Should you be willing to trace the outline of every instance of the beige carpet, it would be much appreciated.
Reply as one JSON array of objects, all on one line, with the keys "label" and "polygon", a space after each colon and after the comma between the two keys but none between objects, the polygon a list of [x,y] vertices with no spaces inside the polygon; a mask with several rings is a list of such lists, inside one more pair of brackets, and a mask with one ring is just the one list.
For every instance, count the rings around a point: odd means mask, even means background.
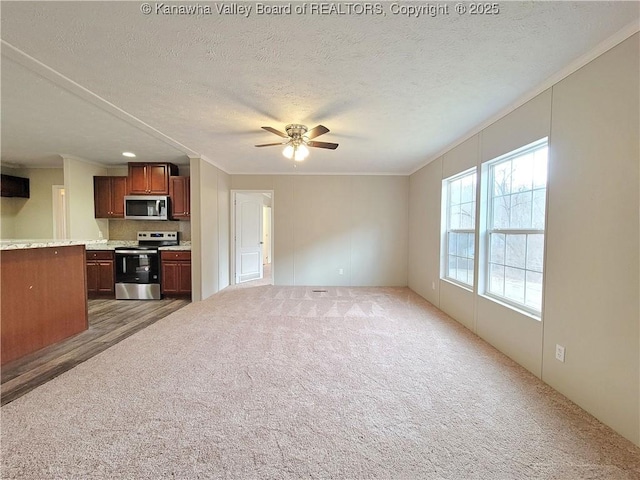
[{"label": "beige carpet", "polygon": [[206,301],[188,306],[2,408],[2,478],[47,479],[187,479],[320,478],[351,479],[640,479],[640,449],[623,439],[410,291],[402,288],[328,288],[326,293],[313,293],[311,288],[262,286],[227,290]]}]

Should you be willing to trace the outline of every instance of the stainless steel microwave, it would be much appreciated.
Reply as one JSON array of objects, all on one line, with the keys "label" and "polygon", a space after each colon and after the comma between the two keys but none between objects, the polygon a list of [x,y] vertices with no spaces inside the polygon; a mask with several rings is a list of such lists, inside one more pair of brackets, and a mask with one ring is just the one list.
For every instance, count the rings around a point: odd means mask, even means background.
[{"label": "stainless steel microwave", "polygon": [[140,195],[138,196],[125,196],[124,200],[125,214],[125,219],[142,220],[168,220],[169,196],[160,196]]}]

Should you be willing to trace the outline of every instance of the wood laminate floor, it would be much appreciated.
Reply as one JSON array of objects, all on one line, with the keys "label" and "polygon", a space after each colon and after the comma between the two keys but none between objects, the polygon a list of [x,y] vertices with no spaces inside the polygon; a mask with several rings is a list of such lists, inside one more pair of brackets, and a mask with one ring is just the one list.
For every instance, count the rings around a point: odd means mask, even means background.
[{"label": "wood laminate floor", "polygon": [[62,341],[4,365],[1,372],[1,404],[4,405],[10,402],[119,342],[125,338],[165,317],[188,304],[190,299],[166,299],[150,301],[132,300],[90,299],[88,302],[89,326],[88,330]]}]

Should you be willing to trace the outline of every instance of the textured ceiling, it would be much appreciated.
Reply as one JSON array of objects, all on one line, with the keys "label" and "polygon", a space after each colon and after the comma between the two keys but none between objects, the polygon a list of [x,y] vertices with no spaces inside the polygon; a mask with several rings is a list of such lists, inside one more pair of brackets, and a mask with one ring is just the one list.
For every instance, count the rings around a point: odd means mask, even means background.
[{"label": "textured ceiling", "polygon": [[[391,2],[383,2],[383,15],[257,15],[255,3],[227,3],[253,7],[250,16],[217,14],[219,3],[187,2],[183,5],[209,6],[213,14],[193,15],[141,14],[141,2],[2,2],[2,109],[2,162],[42,163],[55,154],[68,154],[107,164],[123,164],[122,150],[135,151],[139,158],[186,163],[189,155],[201,155],[230,173],[293,173],[293,163],[283,157],[279,147],[256,149],[253,144],[279,141],[279,137],[259,129],[266,124],[282,130],[287,123],[324,124],[332,131],[317,140],[341,143],[336,151],[312,149],[309,158],[296,166],[299,173],[410,173],[449,146],[639,17],[638,2],[500,2],[498,15],[458,15],[449,2],[449,15],[411,17],[391,14]],[[399,3],[416,6],[425,3]]]},{"label": "textured ceiling", "polygon": [[168,144],[166,140],[150,133],[138,122],[128,119],[115,109],[110,109],[99,100],[97,106],[71,86],[73,92],[59,85],[67,83],[60,80],[56,83],[4,55],[2,59],[1,79],[2,85],[2,161],[17,165],[60,165],[63,155],[70,155],[105,164],[124,161],[121,153],[134,147],[141,161],[165,161],[182,163],[189,158],[179,147]]}]

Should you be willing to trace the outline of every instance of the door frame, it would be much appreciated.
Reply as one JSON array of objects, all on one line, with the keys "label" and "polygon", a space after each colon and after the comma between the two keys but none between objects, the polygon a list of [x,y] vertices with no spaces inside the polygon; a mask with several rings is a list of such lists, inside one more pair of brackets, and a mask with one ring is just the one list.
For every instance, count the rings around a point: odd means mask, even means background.
[{"label": "door frame", "polygon": [[230,256],[229,260],[230,272],[229,285],[236,285],[236,231],[237,227],[236,222],[236,193],[249,193],[262,194],[267,193],[271,194],[271,277],[273,282],[274,277],[276,260],[274,252],[275,238],[274,220],[275,214],[275,204],[274,200],[275,194],[274,190],[270,189],[230,189],[231,196],[230,201],[230,225],[229,234]]},{"label": "door frame", "polygon": [[53,232],[52,238],[55,240],[62,240],[68,238],[68,234],[66,210],[66,191],[64,185],[52,185],[52,204]]},{"label": "door frame", "polygon": [[[272,205],[266,206],[268,205],[263,205],[263,224],[268,226],[268,242],[266,246],[268,248],[266,258],[269,260],[264,264],[272,264],[273,249],[273,245],[271,228],[272,222]],[[265,212],[268,212],[268,220],[269,220],[266,224],[264,223],[265,217]],[[263,239],[265,238],[265,234],[263,229]],[[265,250],[263,247],[263,253]]]}]

